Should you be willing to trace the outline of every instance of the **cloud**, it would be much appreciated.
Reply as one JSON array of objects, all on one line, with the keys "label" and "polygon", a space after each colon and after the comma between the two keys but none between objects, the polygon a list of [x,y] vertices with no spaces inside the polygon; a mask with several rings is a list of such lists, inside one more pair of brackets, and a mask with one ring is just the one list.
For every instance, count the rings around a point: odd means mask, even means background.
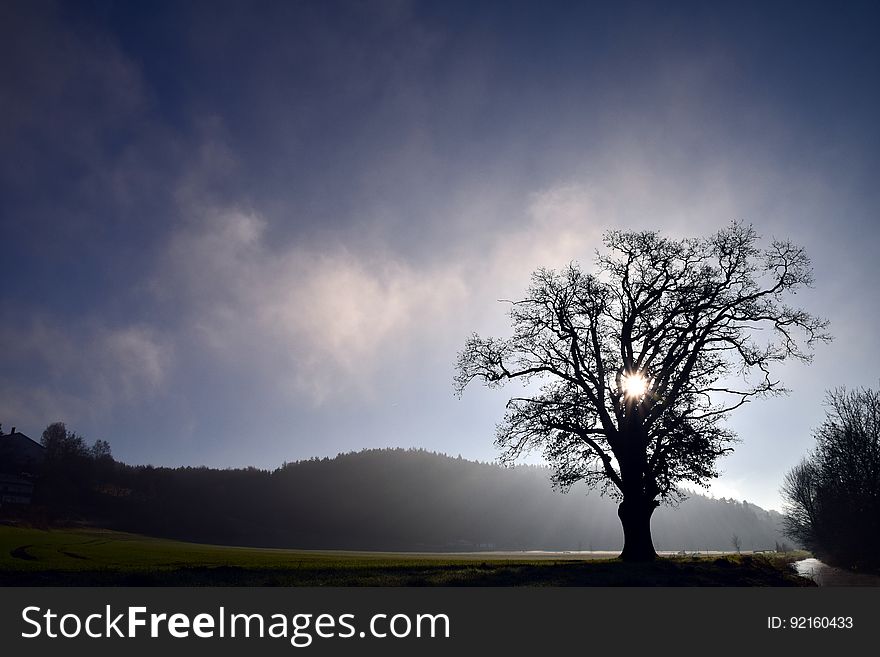
[{"label": "cloud", "polygon": [[145,398],[159,393],[171,370],[173,347],[152,329],[137,325],[114,328],[99,327],[87,322],[62,324],[46,317],[16,322],[5,322],[0,332],[0,365],[6,374],[0,381],[0,417],[9,422],[39,426],[53,419],[64,419],[74,423],[103,415],[119,405],[140,403]]},{"label": "cloud", "polygon": [[272,384],[291,394],[305,394],[318,404],[330,396],[351,393],[369,394],[372,380],[389,361],[398,362],[395,354],[441,330],[442,318],[453,313],[466,295],[466,285],[454,270],[420,270],[384,252],[360,253],[341,244],[305,247],[297,244],[274,247],[269,243],[267,221],[257,214],[234,210],[207,211],[201,218],[180,227],[171,238],[163,263],[152,285],[156,294],[175,305],[185,316],[181,328],[199,345],[236,368],[261,370]]},{"label": "cloud", "polygon": [[[291,399],[303,396],[318,404],[352,394],[369,398],[379,381],[397,378],[426,362],[424,357],[406,362],[417,354],[444,355],[451,364],[462,339],[471,331],[506,331],[504,309],[493,302],[522,295],[532,271],[539,267],[562,267],[574,260],[589,268],[604,231],[610,228],[659,229],[676,234],[693,235],[693,225],[722,227],[748,202],[733,203],[729,172],[713,169],[694,173],[683,181],[679,171],[657,172],[647,153],[634,151],[624,158],[617,149],[599,174],[557,184],[523,195],[524,205],[512,220],[467,236],[467,222],[477,206],[480,215],[493,216],[484,199],[497,196],[492,189],[473,189],[472,204],[458,197],[447,209],[455,234],[448,242],[438,238],[431,258],[419,258],[424,243],[417,250],[368,238],[382,221],[365,210],[369,222],[334,231],[332,238],[309,233],[308,239],[286,234],[284,223],[248,208],[218,203],[200,189],[198,169],[185,177],[179,200],[181,217],[167,241],[150,284],[163,318],[177,317],[174,333],[181,353],[195,352],[224,365],[231,376],[246,377]],[[207,150],[226,153],[224,168],[237,165],[222,144]],[[441,372],[433,363],[433,377]]]},{"label": "cloud", "polygon": [[[132,138],[148,129],[155,138],[154,126],[148,126],[145,116],[149,103],[149,94],[137,64],[127,57],[114,39],[84,23],[74,26],[64,22],[65,9],[51,3],[11,3],[0,10],[0,57],[9,64],[0,68],[0,82],[4,90],[4,102],[0,108],[0,145],[4,154],[0,159],[0,182],[8,184],[20,193],[25,190],[45,194],[44,186],[48,180],[59,190],[69,190],[77,202],[93,207],[113,200],[124,204],[142,181],[142,157],[131,149]],[[119,148],[123,139],[127,147]]]},{"label": "cloud", "polygon": [[133,326],[101,333],[95,345],[95,360],[100,363],[100,376],[106,390],[126,400],[131,400],[146,392],[156,392],[164,381],[171,362],[170,348],[159,340],[152,330],[142,327]]},{"label": "cloud", "polygon": [[190,189],[184,197],[183,219],[171,235],[149,286],[167,316],[179,315],[177,340],[225,364],[237,376],[246,375],[293,399],[303,395],[317,404],[353,394],[369,398],[379,381],[402,376],[441,354],[451,365],[454,352],[482,317],[497,329],[505,326],[504,311],[495,302],[500,296],[522,294],[531,272],[539,266],[560,267],[575,259],[589,260],[604,228],[589,193],[578,185],[568,185],[533,194],[520,222],[477,239],[436,245],[439,256],[424,260],[359,237],[355,229],[337,234],[336,241],[300,241],[272,242],[278,228],[259,212],[233,207],[213,207]]},{"label": "cloud", "polygon": [[598,246],[602,231],[606,228],[597,213],[593,198],[583,186],[563,184],[532,194],[526,213],[527,219],[518,229],[502,235],[495,243],[490,259],[494,279],[516,280],[540,267],[560,268],[575,260],[582,261],[591,259],[593,249]]},{"label": "cloud", "polygon": [[521,221],[505,230],[466,243],[436,244],[441,256],[423,260],[359,238],[353,228],[334,241],[272,243],[277,227],[258,212],[232,207],[202,207],[192,200],[198,195],[187,193],[186,219],[173,231],[150,286],[156,298],[167,305],[162,314],[180,316],[178,340],[191,343],[240,374],[250,373],[292,397],[304,395],[316,403],[354,393],[368,397],[377,380],[419,365],[407,364],[406,357],[455,350],[476,320],[490,312],[503,322],[503,310],[493,303],[499,296],[522,293],[531,272],[539,266],[560,266],[592,254],[602,229],[589,195],[578,186],[563,186],[533,195]]}]

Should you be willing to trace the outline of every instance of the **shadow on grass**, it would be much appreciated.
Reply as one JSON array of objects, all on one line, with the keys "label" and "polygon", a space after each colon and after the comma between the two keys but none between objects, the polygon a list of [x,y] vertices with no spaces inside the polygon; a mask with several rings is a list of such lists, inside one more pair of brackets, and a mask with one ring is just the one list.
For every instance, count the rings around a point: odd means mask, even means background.
[{"label": "shadow on grass", "polygon": [[186,567],[170,570],[115,571],[111,570],[75,571],[0,572],[0,584],[7,586],[421,586],[489,586],[500,587],[523,586],[678,586],[691,587],[714,586],[814,586],[810,580],[794,575],[785,558],[741,556],[730,556],[721,558],[663,558],[651,563],[626,563],[616,560],[569,561],[530,563],[504,562],[463,562],[459,564],[418,564],[398,566],[369,565],[365,566],[309,567],[281,569],[222,566],[214,567]]}]

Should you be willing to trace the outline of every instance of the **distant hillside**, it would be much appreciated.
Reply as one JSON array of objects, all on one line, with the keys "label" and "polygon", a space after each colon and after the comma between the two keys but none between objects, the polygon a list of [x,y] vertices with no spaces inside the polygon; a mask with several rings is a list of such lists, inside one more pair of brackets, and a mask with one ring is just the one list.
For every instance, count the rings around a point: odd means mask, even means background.
[{"label": "distant hillside", "polygon": [[[204,542],[323,549],[419,550],[532,549],[585,550],[619,549],[623,543],[615,502],[579,487],[564,495],[551,489],[546,468],[527,466],[508,468],[417,450],[390,449],[365,451],[287,464],[272,472],[253,469],[161,468],[118,465],[92,505],[92,512],[116,528]],[[732,550],[731,537],[736,533],[744,550],[771,549],[784,538],[779,534],[780,515],[747,503],[693,496],[676,508],[660,507],[652,520],[655,546],[659,550]]]}]

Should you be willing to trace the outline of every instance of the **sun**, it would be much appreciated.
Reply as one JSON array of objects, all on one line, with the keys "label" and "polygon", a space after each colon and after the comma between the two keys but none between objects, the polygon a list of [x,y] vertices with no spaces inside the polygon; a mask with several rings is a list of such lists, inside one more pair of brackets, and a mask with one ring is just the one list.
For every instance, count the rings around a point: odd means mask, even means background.
[{"label": "sun", "polygon": [[645,376],[637,373],[623,375],[621,378],[621,386],[624,394],[627,398],[634,399],[638,399],[646,394],[648,387],[648,381]]}]

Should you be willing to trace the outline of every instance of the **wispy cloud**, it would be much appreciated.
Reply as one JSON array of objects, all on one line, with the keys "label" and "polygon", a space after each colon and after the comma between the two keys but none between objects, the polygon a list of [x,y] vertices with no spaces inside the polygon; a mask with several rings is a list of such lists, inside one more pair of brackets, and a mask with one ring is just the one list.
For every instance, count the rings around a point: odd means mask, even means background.
[{"label": "wispy cloud", "polygon": [[280,247],[269,245],[267,221],[256,214],[230,210],[203,213],[203,217],[175,232],[152,286],[156,294],[177,306],[184,315],[183,331],[190,331],[189,338],[239,370],[260,370],[273,385],[286,388],[289,394],[305,394],[317,403],[332,395],[369,394],[378,367],[412,343],[443,330],[444,318],[453,314],[466,295],[465,282],[453,271],[418,270],[386,253],[361,253],[342,245],[306,248],[295,244]]},{"label": "wispy cloud", "polygon": [[0,329],[0,368],[9,373],[0,380],[0,416],[7,422],[40,426],[52,420],[89,421],[103,416],[119,405],[142,403],[147,398],[159,394],[172,369],[173,347],[151,328],[135,325],[111,328],[73,319],[43,317],[3,323]]}]

